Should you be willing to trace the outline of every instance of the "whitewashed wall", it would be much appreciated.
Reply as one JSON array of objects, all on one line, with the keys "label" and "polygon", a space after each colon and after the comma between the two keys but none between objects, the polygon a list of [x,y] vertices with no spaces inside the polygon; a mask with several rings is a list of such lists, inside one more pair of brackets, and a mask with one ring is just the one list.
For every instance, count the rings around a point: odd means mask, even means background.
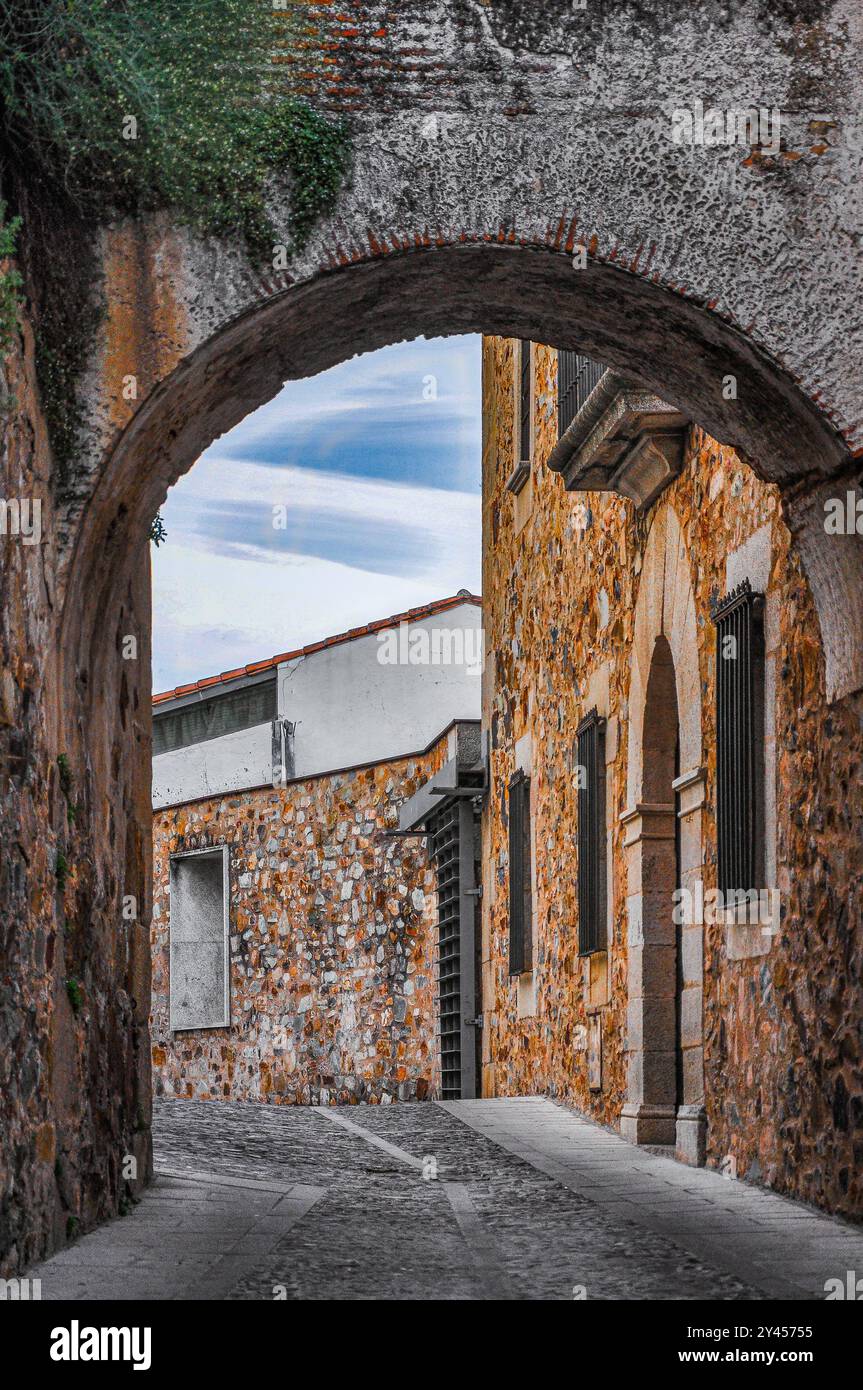
[{"label": "whitewashed wall", "polygon": [[[468,671],[465,666],[384,664],[377,659],[385,638],[394,636],[391,629],[387,633],[373,634],[321,651],[279,668],[279,715],[295,723],[295,768],[298,778],[334,769],[387,760],[425,748],[452,720],[480,718],[481,674]],[[407,625],[410,637],[422,630],[431,638],[434,629],[468,629],[479,634],[482,614],[477,606],[465,604],[442,614]]]},{"label": "whitewashed wall", "polygon": [[[468,602],[445,612],[408,624],[401,640],[401,656],[424,643],[431,652],[435,632],[471,632],[464,649],[467,660],[459,664],[386,663],[378,657],[392,653],[394,630],[363,636],[282,664],[278,669],[278,716],[294,723],[294,777],[301,778],[403,756],[426,748],[453,720],[480,719],[481,671],[471,663],[480,650],[481,610]],[[272,741],[269,723],[160,755],[153,759],[153,804],[157,808],[272,782]]]},{"label": "whitewashed wall", "polygon": [[153,808],[159,808],[224,792],[239,790],[272,782],[272,735],[271,722],[256,726],[153,757]]}]

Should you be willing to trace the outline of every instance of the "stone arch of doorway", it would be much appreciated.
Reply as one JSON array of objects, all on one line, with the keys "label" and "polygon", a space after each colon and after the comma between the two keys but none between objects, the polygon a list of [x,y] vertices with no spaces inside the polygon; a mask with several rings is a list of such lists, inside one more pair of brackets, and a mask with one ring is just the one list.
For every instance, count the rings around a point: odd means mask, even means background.
[{"label": "stone arch of doorway", "polygon": [[[125,887],[149,918],[149,659],[150,597],[145,534],[170,488],[213,440],[277,394],[285,381],[315,374],[349,357],[405,338],[475,332],[530,338],[582,350],[635,376],[749,460],[760,476],[778,484],[819,614],[829,699],[863,686],[863,540],[854,536],[825,538],[821,498],[849,486],[855,467],[834,427],[784,372],[730,323],[663,282],[597,259],[576,271],[569,246],[492,237],[364,253],[342,266],[313,270],[301,283],[248,283],[231,263],[202,265],[157,218],[151,224],[112,230],[109,262],[122,260],[119,246],[126,235],[130,261],[113,290],[118,271],[105,266],[109,314],[102,351],[91,372],[99,408],[93,412],[74,498],[67,503],[60,530],[63,547],[56,590],[63,604],[56,649],[58,680],[52,692],[60,745],[85,776],[123,873],[109,872],[101,889],[106,902]],[[130,945],[133,994],[142,1013],[149,994],[149,954],[142,936]],[[747,385],[738,400],[725,400],[720,383],[729,372]],[[123,385],[136,364],[140,371],[138,400],[125,401]],[[124,660],[124,639],[136,635],[141,661]],[[230,295],[241,279],[247,292],[239,305]],[[130,316],[135,332],[126,345]]]},{"label": "stone arch of doorway", "polygon": [[[145,1151],[150,1102],[147,1021],[151,969],[148,933],[151,900],[149,606],[146,530],[166,492],[214,438],[275,395],[285,380],[312,374],[349,356],[408,336],[478,331],[548,340],[628,370],[750,459],[761,475],[779,483],[819,610],[831,698],[863,686],[863,546],[857,538],[834,538],[826,548],[820,498],[855,476],[847,450],[832,426],[780,368],[726,322],[665,285],[602,262],[576,273],[567,250],[488,241],[380,255],[316,274],[300,285],[263,288],[246,309],[226,320],[199,314],[194,333],[177,330],[163,356],[167,332],[157,285],[130,275],[132,288],[110,305],[135,327],[125,357],[120,325],[112,316],[88,376],[95,403],[76,472],[74,497],[68,498],[56,529],[58,557],[50,670],[43,697],[55,747],[74,770],[83,812],[75,829],[82,863],[87,863],[88,939],[100,942],[99,983],[106,999],[123,1001],[106,1013],[106,1048],[92,1050],[93,1086],[55,1070],[50,1109],[70,1135],[94,1134],[101,1122],[95,1069],[107,1054],[135,1100],[118,1106],[117,1124]],[[78,1028],[58,964],[50,1044],[54,1056],[77,1056]],[[715,387],[729,369],[747,381],[747,400],[735,410]],[[121,404],[124,378],[137,366],[141,374],[139,399]],[[136,901],[138,930],[121,927],[123,898]],[[158,237],[138,258],[145,267],[157,259]],[[138,661],[124,659],[128,635],[138,638]],[[161,264],[183,274],[166,253]],[[129,233],[133,241],[150,234],[141,228]]]},{"label": "stone arch of doorway", "polygon": [[689,555],[675,511],[667,504],[659,507],[649,533],[636,607],[629,698],[629,739],[627,753],[627,809],[622,818],[626,850],[628,942],[627,1045],[627,1096],[621,1116],[621,1134],[635,1143],[675,1145],[679,1157],[695,1165],[704,1162],[705,1130],[702,1013],[703,985],[703,946],[701,925],[675,923],[674,892],[678,887],[694,891],[703,874],[704,852],[702,821],[706,773],[702,761],[701,695],[696,616]]}]

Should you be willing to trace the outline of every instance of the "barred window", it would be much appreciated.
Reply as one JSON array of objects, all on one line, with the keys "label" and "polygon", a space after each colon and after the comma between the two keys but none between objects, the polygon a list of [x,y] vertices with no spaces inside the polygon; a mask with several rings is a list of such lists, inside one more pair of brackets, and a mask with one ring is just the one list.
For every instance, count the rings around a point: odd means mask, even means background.
[{"label": "barred window", "polygon": [[520,340],[520,382],[519,405],[519,426],[520,434],[519,463],[530,463],[531,427],[531,340]]},{"label": "barred window", "polygon": [[764,888],[764,666],[763,595],[752,592],[749,580],[745,580],[712,609],[717,637],[717,669],[716,692],[718,888],[725,894]]},{"label": "barred window", "polygon": [[532,894],[531,859],[530,779],[520,770],[511,779],[509,786],[509,972],[511,976],[530,972],[532,968]]},{"label": "barred window", "polygon": [[607,949],[606,916],[605,755],[605,721],[594,708],[580,721],[577,731],[578,795],[578,913],[579,954],[583,956]]},{"label": "barred window", "polygon": [[559,437],[564,434],[606,370],[605,366],[578,352],[566,350],[558,350],[558,421]]}]

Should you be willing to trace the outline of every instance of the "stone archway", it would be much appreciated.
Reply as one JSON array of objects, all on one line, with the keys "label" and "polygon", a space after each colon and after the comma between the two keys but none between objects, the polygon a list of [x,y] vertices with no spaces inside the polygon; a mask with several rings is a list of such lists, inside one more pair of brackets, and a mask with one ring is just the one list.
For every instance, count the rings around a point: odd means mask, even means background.
[{"label": "stone archway", "polygon": [[[842,143],[842,119],[824,123],[823,112],[846,110],[858,69],[853,0],[816,0],[801,13],[764,4],[721,7],[691,16],[667,0],[645,11],[640,0],[609,7],[573,7],[561,0],[527,10],[512,0],[409,0],[395,9],[378,0],[357,7],[350,26],[331,5],[310,0],[304,93],[323,111],[350,116],[354,170],[333,211],[284,269],[261,268],[238,242],[201,238],[164,215],[104,232],[100,258],[108,316],[82,378],[86,427],[64,512],[59,582],[70,636],[82,602],[118,566],[171,485],[210,441],[274,395],[287,379],[313,374],[349,355],[421,333],[489,332],[578,349],[639,379],[780,485],[819,609],[830,698],[863,686],[863,613],[854,599],[863,584],[863,545],[852,535],[823,546],[824,498],[857,486],[852,456],[863,438],[863,396],[848,367],[863,336],[851,283],[861,244],[847,213],[857,170]],[[673,139],[674,117],[713,90],[717,70],[727,73],[727,102],[737,110],[768,99],[782,107],[782,151],[768,157],[736,144],[687,145]],[[289,225],[290,185],[277,180],[271,190],[273,227]]]},{"label": "stone archway", "polygon": [[690,577],[690,560],[675,511],[667,504],[657,512],[648,538],[636,610],[629,702],[630,723],[627,762],[627,809],[622,818],[626,845],[628,934],[627,1097],[622,1113],[620,1132],[634,1143],[675,1144],[678,1156],[695,1165],[704,1162],[705,1138],[702,1015],[702,925],[675,924],[675,889],[694,889],[703,876],[702,810],[706,777],[702,763],[701,698],[695,601]]},{"label": "stone archway", "polygon": [[[122,1107],[117,1127],[130,1135],[120,1153],[142,1150],[140,1170],[145,1172],[148,1107],[147,1006],[150,967],[148,938],[140,929],[117,936],[124,897],[137,900],[140,924],[149,920],[149,588],[146,530],[168,489],[213,439],[277,393],[283,383],[403,337],[475,331],[545,339],[552,344],[580,348],[629,371],[741,451],[761,475],[778,483],[821,618],[829,695],[834,698],[863,684],[863,613],[854,596],[863,585],[863,545],[857,537],[839,537],[825,550],[820,496],[844,489],[854,470],[836,430],[785,373],[737,329],[661,281],[598,259],[574,271],[569,232],[549,243],[481,234],[447,243],[359,251],[339,268],[309,267],[307,279],[295,284],[254,283],[229,259],[202,270],[195,250],[158,222],[148,228],[118,229],[107,239],[106,275],[132,287],[132,303],[112,291],[103,352],[91,368],[96,395],[75,494],[64,504],[58,536],[56,607],[62,612],[55,641],[57,679],[46,696],[57,721],[57,744],[85,788],[90,812],[77,823],[88,839],[87,895],[96,905],[104,998],[127,997],[134,1022],[111,1015],[108,1029],[134,1103]],[[65,1056],[79,1046],[75,1020],[64,1007],[64,966],[56,965],[53,1052]],[[69,1111],[68,1131],[98,1124],[99,1112],[86,1099],[67,1103],[68,1079],[57,1074],[56,1112]],[[717,386],[728,369],[748,385],[744,404],[726,401]],[[135,407],[123,399],[122,383],[144,360]],[[147,271],[139,280],[117,270],[127,254]],[[122,655],[129,635],[137,639],[137,664]],[[73,1094],[88,1097],[90,1082],[77,1081]],[[231,297],[239,284],[248,296],[243,306]],[[227,275],[229,292],[219,304],[217,289]],[[123,334],[131,313],[136,336]]]},{"label": "stone archway", "polygon": [[[641,380],[724,443],[733,445],[761,477],[779,485],[820,615],[829,699],[863,686],[863,612],[855,597],[863,582],[863,545],[857,536],[837,537],[825,548],[822,499],[855,486],[855,470],[833,428],[798,388],[738,330],[677,294],[672,287],[599,261],[574,272],[566,244],[492,241],[489,233],[433,247],[359,253],[348,265],[293,286],[266,282],[244,310],[203,335],[198,324],[175,325],[173,347],[132,412],[122,393],[137,358],[117,341],[131,306],[110,301],[104,355],[94,364],[99,400],[81,462],[80,490],[64,509],[63,534],[76,542],[62,550],[60,587],[65,596],[63,648],[76,657],[66,682],[102,659],[102,613],[115,607],[136,568],[135,551],[166,492],[214,439],[275,395],[286,380],[315,374],[354,354],[414,336],[477,332],[519,337],[540,336],[552,346],[579,348]],[[156,229],[144,248],[115,237],[105,261],[109,286],[119,260],[132,255],[152,270],[152,283],[137,282],[139,333],[164,347],[161,319],[171,314],[162,301],[156,323],[151,305],[176,292],[176,279],[191,272],[172,236]],[[725,399],[720,385],[728,374],[747,383],[746,399]],[[193,281],[185,290],[199,301],[210,289]]]}]

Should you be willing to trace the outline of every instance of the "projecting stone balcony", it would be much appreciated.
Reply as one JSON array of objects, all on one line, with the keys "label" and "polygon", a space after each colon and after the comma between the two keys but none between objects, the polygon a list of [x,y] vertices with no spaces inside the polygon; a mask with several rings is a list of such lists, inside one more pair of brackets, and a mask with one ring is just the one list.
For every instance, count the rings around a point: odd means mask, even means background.
[{"label": "projecting stone balcony", "polygon": [[685,436],[689,418],[648,390],[612,369],[604,371],[562,435],[547,461],[550,468],[562,474],[567,491],[614,491],[632,500],[641,511],[647,509],[682,469]]}]

